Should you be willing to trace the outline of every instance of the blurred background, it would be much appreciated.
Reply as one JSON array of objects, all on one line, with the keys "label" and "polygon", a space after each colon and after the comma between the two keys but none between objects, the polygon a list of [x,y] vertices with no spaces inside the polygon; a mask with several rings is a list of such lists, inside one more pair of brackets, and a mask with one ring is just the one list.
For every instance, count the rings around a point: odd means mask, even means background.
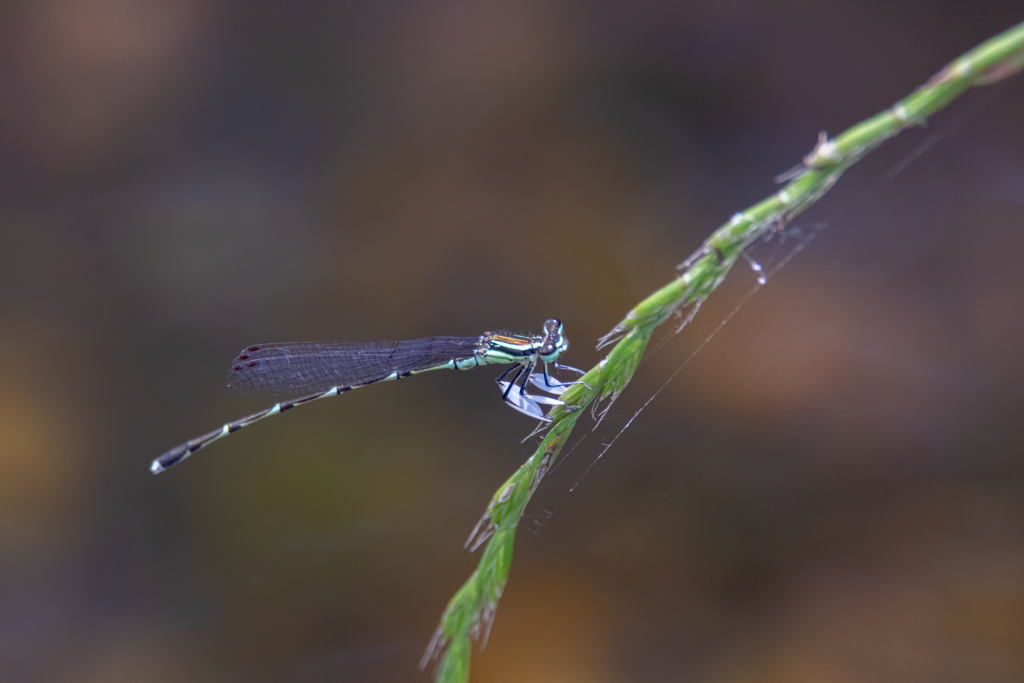
[{"label": "blurred background", "polygon": [[[908,94],[954,57],[1021,20],[1020,2],[540,2],[215,2],[211,0],[37,0],[0,9],[0,681],[429,681],[415,669],[448,600],[478,562],[461,547],[495,490],[532,450],[531,420],[502,406],[491,372],[435,373],[314,404],[231,437],[156,479],[149,461],[180,442],[270,404],[224,388],[229,361],[246,345],[265,341],[397,339],[499,330],[536,331],[547,317],[563,318],[572,346],[564,361],[585,369],[600,359],[593,344],[731,214],[775,192],[773,177],[797,164],[823,130],[834,135]],[[659,336],[626,394],[545,480],[519,533],[512,574],[485,651],[474,654],[473,681],[646,682],[1024,681],[1024,268],[1024,78],[1000,87],[972,93],[925,128],[908,132],[856,167],[789,235],[751,250],[767,267],[825,228],[729,321],[591,468],[605,444],[756,285],[753,272],[739,266],[686,331]],[[891,178],[889,171],[923,147],[929,151]]]}]

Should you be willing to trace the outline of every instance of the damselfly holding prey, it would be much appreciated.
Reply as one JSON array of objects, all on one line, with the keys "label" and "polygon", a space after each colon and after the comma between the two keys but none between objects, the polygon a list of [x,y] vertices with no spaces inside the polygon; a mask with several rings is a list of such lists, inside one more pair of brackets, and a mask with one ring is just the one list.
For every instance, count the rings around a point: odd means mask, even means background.
[{"label": "damselfly holding prey", "polygon": [[518,411],[545,422],[549,421],[540,405],[564,405],[560,399],[526,393],[528,383],[557,398],[570,384],[554,380],[547,372],[548,364],[583,374],[581,370],[557,364],[557,359],[569,346],[560,320],[546,320],[541,335],[526,336],[502,332],[487,332],[477,337],[432,337],[401,341],[284,343],[254,345],[247,348],[235,359],[228,378],[228,386],[246,395],[284,395],[311,392],[299,398],[281,402],[269,408],[224,425],[218,429],[173,448],[152,462],[151,472],[159,473],[213,442],[260,420],[300,405],[379,382],[399,379],[422,372],[440,369],[467,369],[490,364],[513,364],[496,379],[502,390],[503,400]]}]

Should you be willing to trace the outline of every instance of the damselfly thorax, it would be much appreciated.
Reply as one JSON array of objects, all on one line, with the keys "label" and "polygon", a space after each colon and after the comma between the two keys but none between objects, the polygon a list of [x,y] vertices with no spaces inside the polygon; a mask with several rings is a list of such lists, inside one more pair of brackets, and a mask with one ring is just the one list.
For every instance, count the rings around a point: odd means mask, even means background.
[{"label": "damselfly thorax", "polygon": [[[171,449],[152,462],[151,471],[157,474],[217,440],[265,418],[322,398],[339,395],[360,387],[439,369],[468,369],[484,365],[499,364],[512,366],[497,378],[505,402],[518,411],[545,422],[550,421],[541,405],[561,405],[560,395],[571,384],[555,380],[548,374],[548,364],[581,373],[574,368],[557,364],[558,357],[569,347],[560,320],[552,319],[544,323],[543,334],[526,336],[503,332],[487,332],[477,337],[432,337],[401,341],[282,343],[252,345],[243,350],[235,360],[228,377],[228,386],[244,394],[268,396],[306,394],[301,397],[280,402],[264,410],[224,425],[220,428]],[[551,396],[532,395],[527,392],[529,383]]]}]

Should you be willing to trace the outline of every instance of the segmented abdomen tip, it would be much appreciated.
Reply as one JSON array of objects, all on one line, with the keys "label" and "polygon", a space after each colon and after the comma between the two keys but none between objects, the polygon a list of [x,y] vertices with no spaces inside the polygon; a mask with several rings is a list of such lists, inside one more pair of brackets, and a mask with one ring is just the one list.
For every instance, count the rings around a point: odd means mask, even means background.
[{"label": "segmented abdomen tip", "polygon": [[166,469],[160,464],[159,460],[154,460],[151,465],[150,469],[152,474],[158,474]]}]

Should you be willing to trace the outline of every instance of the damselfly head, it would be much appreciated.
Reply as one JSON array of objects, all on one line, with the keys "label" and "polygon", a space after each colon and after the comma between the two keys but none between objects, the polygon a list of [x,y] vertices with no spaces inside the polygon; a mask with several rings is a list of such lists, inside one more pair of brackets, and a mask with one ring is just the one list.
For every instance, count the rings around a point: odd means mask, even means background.
[{"label": "damselfly head", "polygon": [[567,350],[569,345],[568,340],[562,335],[563,327],[561,321],[554,319],[549,319],[544,324],[544,339],[539,351],[540,359],[544,362],[553,362],[557,360],[559,354]]}]

